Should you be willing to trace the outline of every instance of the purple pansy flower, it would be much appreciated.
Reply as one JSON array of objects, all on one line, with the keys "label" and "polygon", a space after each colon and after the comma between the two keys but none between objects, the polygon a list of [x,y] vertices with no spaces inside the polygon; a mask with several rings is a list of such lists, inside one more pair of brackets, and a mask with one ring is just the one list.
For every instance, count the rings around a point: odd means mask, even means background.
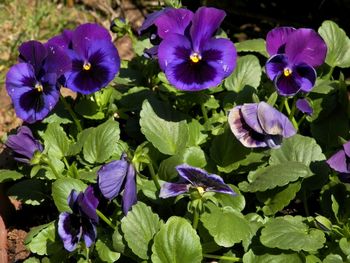
[{"label": "purple pansy flower", "polygon": [[214,174],[210,174],[204,170],[199,168],[193,167],[186,164],[176,166],[176,169],[179,174],[181,178],[179,182],[175,183],[169,183],[167,182],[162,185],[160,192],[159,197],[164,198],[173,197],[188,192],[192,189],[196,189],[201,194],[208,192],[215,192],[233,195],[237,195],[228,185],[224,183],[223,179],[219,176]]},{"label": "purple pansy flower", "polygon": [[[177,32],[172,32],[167,34],[160,44],[158,50],[159,65],[164,72],[169,82],[180,90],[197,91],[217,86],[223,79],[231,74],[236,64],[236,50],[232,42],[227,39],[213,37],[215,33],[218,29],[225,16],[225,12],[215,8],[200,7],[193,16],[190,27],[185,30],[185,34],[181,34]],[[165,19],[158,22],[166,28],[163,32],[169,32]],[[163,18],[161,15],[157,21]]]},{"label": "purple pansy flower", "polygon": [[41,152],[43,151],[43,147],[41,143],[37,140],[34,137],[30,129],[26,126],[21,126],[18,130],[17,134],[15,135],[9,135],[7,140],[5,143],[5,145],[13,150],[19,156],[14,158],[16,160],[25,163],[29,164],[31,159],[34,157],[35,152]]},{"label": "purple pansy flower", "polygon": [[89,186],[84,192],[77,193],[74,189],[68,197],[68,203],[73,213],[68,212],[64,212],[59,215],[58,226],[58,233],[62,240],[64,245],[65,249],[71,252],[76,248],[82,237],[84,241],[86,246],[86,247],[90,247],[95,240],[97,234],[96,230],[96,226],[98,222],[98,217],[96,211],[99,201],[95,195],[93,187]]},{"label": "purple pansy flower", "polygon": [[312,109],[310,102],[306,99],[305,98],[303,99],[298,99],[296,102],[296,107],[302,112],[308,115],[312,115],[313,111],[313,107]]},{"label": "purple pansy flower", "polygon": [[343,144],[342,148],[344,149],[340,150],[329,158],[327,161],[328,164],[331,168],[339,173],[339,178],[342,182],[349,183],[350,183],[350,141],[346,142],[348,143]]},{"label": "purple pansy flower", "polygon": [[275,148],[279,147],[282,141],[282,138],[286,138],[294,135],[296,131],[292,124],[286,116],[265,102],[261,102],[259,103],[249,103],[239,106],[234,107],[230,112],[228,117],[228,121],[231,129],[236,138],[246,147],[252,148],[259,147],[266,147]]},{"label": "purple pansy flower", "polygon": [[106,86],[112,81],[119,70],[120,66],[120,60],[118,52],[111,39],[109,32],[103,27],[96,24],[87,23],[79,26],[73,31],[66,30],[60,35],[49,40],[49,42],[58,45],[67,52],[72,62],[72,67],[70,71],[66,72],[64,85],[74,91],[84,94],[90,94],[97,91]]},{"label": "purple pansy flower", "polygon": [[19,48],[19,57],[20,63],[12,66],[6,76],[6,88],[8,93],[12,100],[17,116],[30,124],[45,118],[57,103],[60,96],[58,78],[71,68],[71,63],[69,58],[58,46],[49,43],[43,44],[37,41],[29,41],[22,44]]},{"label": "purple pansy flower", "polygon": [[126,215],[132,206],[137,202],[136,175],[135,169],[132,164],[127,161],[126,154],[123,154],[120,160],[113,161],[109,163],[102,166],[97,172],[98,176],[98,185],[100,190],[104,197],[110,200],[114,198],[124,189],[122,200],[124,214]]},{"label": "purple pansy flower", "polygon": [[270,31],[267,36],[266,43],[266,47],[267,51],[271,57],[269,59],[266,64],[266,71],[267,75],[274,83],[279,94],[283,96],[290,96],[294,95],[300,91],[307,92],[311,91],[315,83],[317,75],[316,74],[315,67],[319,66],[324,63],[327,51],[327,45],[318,33],[311,29],[305,28],[296,29],[291,27],[279,27]]}]

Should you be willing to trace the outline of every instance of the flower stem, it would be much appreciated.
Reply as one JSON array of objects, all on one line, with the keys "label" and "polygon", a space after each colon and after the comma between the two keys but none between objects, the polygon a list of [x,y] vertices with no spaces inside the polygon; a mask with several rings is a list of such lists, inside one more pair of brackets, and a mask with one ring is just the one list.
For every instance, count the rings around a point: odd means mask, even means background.
[{"label": "flower stem", "polygon": [[293,124],[294,127],[297,131],[298,129],[298,124],[295,119],[293,115],[295,110],[295,103],[293,103],[293,112],[290,108],[287,97],[284,101],[284,105],[288,114],[289,118]]},{"label": "flower stem", "polygon": [[159,183],[159,179],[157,175],[155,173],[152,163],[148,163],[147,165],[150,173],[151,175],[151,177],[158,191],[162,188],[161,187]]},{"label": "flower stem", "polygon": [[330,80],[331,77],[333,73],[334,69],[334,67],[331,67],[328,73],[326,74],[325,79]]},{"label": "flower stem", "polygon": [[203,254],[203,257],[208,258],[223,260],[225,260],[235,262],[240,262],[241,260],[241,258],[235,257],[226,256],[222,256],[207,254]]},{"label": "flower stem", "polygon": [[207,111],[204,104],[201,104],[201,109],[205,123],[207,123],[209,119],[208,118]]},{"label": "flower stem", "polygon": [[73,120],[77,127],[79,133],[80,132],[83,130],[79,120],[77,117],[77,116],[74,111],[73,111],[71,107],[67,102],[65,98],[61,95],[60,94],[60,99],[62,102],[65,108],[69,113],[73,119]]},{"label": "flower stem", "polygon": [[63,157],[63,161],[67,169],[68,171],[70,167],[70,166],[66,158],[67,157]]},{"label": "flower stem", "polygon": [[116,229],[116,225],[115,227],[112,222],[110,222],[112,221],[108,219],[102,212],[97,209],[96,208],[96,212],[99,217],[109,226],[114,229]]},{"label": "flower stem", "polygon": [[89,252],[90,252],[88,247],[86,246],[85,245],[86,258],[86,262],[89,262]]},{"label": "flower stem", "polygon": [[197,208],[195,208],[193,214],[193,220],[192,225],[194,229],[197,229],[198,224],[199,220],[199,212]]}]

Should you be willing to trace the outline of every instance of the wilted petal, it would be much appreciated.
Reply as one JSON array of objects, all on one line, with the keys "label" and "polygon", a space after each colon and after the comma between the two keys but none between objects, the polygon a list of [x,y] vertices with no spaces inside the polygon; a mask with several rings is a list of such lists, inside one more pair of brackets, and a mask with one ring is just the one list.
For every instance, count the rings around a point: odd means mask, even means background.
[{"label": "wilted petal", "polygon": [[311,115],[313,112],[313,110],[311,106],[309,101],[306,99],[298,99],[296,102],[296,107],[302,112],[308,115]]},{"label": "wilted petal", "polygon": [[131,208],[137,201],[137,200],[136,177],[135,179],[136,172],[132,164],[129,164],[127,173],[126,178],[125,187],[124,185],[123,199],[122,197],[123,203],[123,211],[125,215],[126,215]]},{"label": "wilted petal", "polygon": [[167,182],[163,184],[160,190],[159,198],[167,198],[177,196],[184,193],[188,192],[189,188],[189,184],[171,183],[167,183]]},{"label": "wilted petal", "polygon": [[284,48],[287,41],[289,35],[296,30],[295,28],[291,27],[280,27],[273,29],[267,34],[266,39],[266,49],[270,56],[272,56],[276,54],[280,54],[285,52]]},{"label": "wilted petal", "polygon": [[312,29],[304,28],[300,28],[295,31],[289,35],[288,40],[286,46],[285,52],[290,62],[296,64],[301,63],[305,63],[310,66],[315,67],[320,65],[324,63],[327,51],[327,47],[324,41],[319,34]]},{"label": "wilted petal", "polygon": [[45,59],[47,55],[47,51],[44,45],[41,43],[37,41],[31,40],[33,41],[24,42],[19,48],[19,54],[20,52],[19,58],[20,62],[24,62],[28,63],[32,65],[35,71],[35,75],[37,75],[38,74]]},{"label": "wilted petal", "polygon": [[72,251],[76,248],[78,243],[80,240],[82,233],[82,229],[79,221],[79,217],[73,214],[71,214],[67,212],[64,212],[59,215],[58,226],[58,233],[62,240],[64,245],[65,249],[71,252]]},{"label": "wilted petal", "polygon": [[266,135],[265,137],[265,141],[268,147],[274,149],[279,148],[282,142],[283,138],[283,136],[279,135]]},{"label": "wilted petal", "polygon": [[281,75],[286,67],[288,67],[288,60],[286,56],[281,54],[277,54],[268,59],[268,60],[265,67],[267,76],[272,80],[274,80],[277,76]]},{"label": "wilted petal", "polygon": [[344,150],[341,150],[339,151],[333,155],[326,161],[331,168],[338,172],[343,173],[348,173],[350,172],[348,169],[346,160],[346,156]]}]

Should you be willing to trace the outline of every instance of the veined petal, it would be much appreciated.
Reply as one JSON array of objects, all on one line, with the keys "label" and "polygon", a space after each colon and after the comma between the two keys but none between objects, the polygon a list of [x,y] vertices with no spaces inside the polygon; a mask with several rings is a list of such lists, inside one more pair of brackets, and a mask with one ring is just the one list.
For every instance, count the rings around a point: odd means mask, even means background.
[{"label": "veined petal", "polygon": [[266,49],[269,55],[272,56],[276,54],[286,53],[285,52],[285,45],[287,41],[289,35],[296,30],[295,28],[291,27],[277,27],[268,32],[267,36],[266,37]]},{"label": "veined petal", "polygon": [[135,179],[136,172],[132,164],[129,164],[127,173],[123,195],[122,201],[123,199],[123,210],[125,216],[131,208],[137,201],[137,200],[136,177]]},{"label": "veined petal", "polygon": [[163,184],[160,190],[160,194],[159,195],[160,198],[167,198],[177,196],[184,193],[188,192],[189,188],[189,184],[171,183],[166,182],[166,183]]},{"label": "veined petal", "polygon": [[48,40],[48,44],[56,45],[65,50],[69,48],[72,48],[72,44],[73,30],[63,30],[62,34],[56,36]]},{"label": "veined petal", "polygon": [[224,183],[223,179],[219,176],[215,174],[208,174],[203,184],[208,187],[204,190],[207,191],[209,191],[227,194],[233,195],[237,195],[228,185]]},{"label": "veined petal", "polygon": [[313,110],[308,100],[304,98],[305,99],[298,99],[296,102],[296,107],[302,112],[308,115],[311,115],[313,112]]},{"label": "veined petal", "polygon": [[82,233],[82,229],[80,225],[79,219],[76,215],[68,213],[69,212],[64,212],[59,215],[58,226],[58,233],[61,238],[63,242],[63,244],[66,250],[71,252],[76,249],[77,245],[80,240]]},{"label": "veined petal", "polygon": [[206,41],[210,39],[219,28],[226,14],[223,10],[221,10],[214,8],[204,7],[200,7],[195,13],[192,20],[192,25],[190,31],[193,46],[192,47],[195,52],[199,52],[202,48]]},{"label": "veined petal", "polygon": [[295,79],[295,73],[292,73],[292,75],[287,77],[282,73],[280,75],[276,76],[275,80],[274,78],[274,83],[276,87],[278,94],[282,96],[292,96],[299,92],[301,89],[300,83],[296,77]]},{"label": "veined petal", "polygon": [[266,70],[266,73],[270,80],[274,80],[277,76],[281,75],[286,67],[288,67],[288,60],[286,56],[282,54],[276,54],[268,59],[265,66]]},{"label": "veined petal", "polygon": [[348,173],[350,172],[348,169],[346,160],[346,156],[344,150],[341,150],[339,151],[333,155],[326,161],[329,166],[336,171],[342,173]]},{"label": "veined petal", "polygon": [[38,74],[47,55],[47,51],[44,45],[38,41],[30,40],[32,41],[24,42],[19,48],[19,54],[20,52],[19,58],[20,62],[24,62],[28,63],[32,65],[35,71],[35,75],[37,75]]},{"label": "veined petal", "polygon": [[296,81],[300,87],[300,90],[304,92],[310,92],[314,86],[317,76],[317,74],[314,68],[306,64],[302,63],[295,66],[293,70],[295,72],[294,77]]},{"label": "veined petal", "polygon": [[292,64],[305,63],[310,66],[315,67],[320,65],[324,63],[327,51],[327,47],[324,41],[319,34],[312,29],[304,28],[300,28],[295,31],[289,35],[286,45],[285,53]]},{"label": "veined petal", "polygon": [[240,109],[240,111],[244,119],[244,122],[252,129],[258,133],[259,133],[263,134],[264,132],[262,129],[258,119],[258,103],[247,103],[243,105],[242,105]]}]

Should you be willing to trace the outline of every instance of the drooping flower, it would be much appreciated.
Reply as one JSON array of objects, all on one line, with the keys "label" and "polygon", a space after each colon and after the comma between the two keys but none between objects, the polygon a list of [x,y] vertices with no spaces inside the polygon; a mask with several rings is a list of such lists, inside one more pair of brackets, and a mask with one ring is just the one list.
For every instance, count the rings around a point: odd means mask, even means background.
[{"label": "drooping flower", "polygon": [[303,98],[305,99],[298,99],[296,102],[296,107],[302,112],[308,115],[312,115],[313,111],[313,109],[310,104],[310,103],[307,99]]},{"label": "drooping flower", "polygon": [[74,91],[84,94],[90,94],[97,91],[106,86],[112,81],[119,70],[120,66],[120,60],[118,52],[111,39],[109,32],[104,28],[96,24],[88,23],[79,26],[73,31],[66,30],[60,35],[49,40],[49,42],[58,45],[67,52],[72,62],[72,67],[70,71],[66,72],[64,85]]},{"label": "drooping flower", "polygon": [[126,154],[123,154],[120,160],[113,161],[102,166],[97,172],[98,176],[98,185],[101,192],[104,197],[108,199],[113,199],[124,189],[122,200],[123,211],[125,215],[126,215],[132,206],[137,202],[136,175],[135,169],[132,164],[127,161]]},{"label": "drooping flower", "polygon": [[58,46],[49,43],[43,44],[37,41],[29,41],[22,44],[19,48],[20,55],[19,57],[20,63],[12,66],[6,76],[6,88],[8,93],[12,100],[17,116],[26,122],[31,123],[44,119],[57,103],[60,96],[58,78],[71,68],[71,63],[69,58]]},{"label": "drooping flower", "polygon": [[[225,16],[225,12],[215,8],[200,7],[193,16],[190,26],[185,30],[185,34],[175,32],[168,33],[159,45],[158,52],[159,65],[164,72],[169,82],[179,90],[196,91],[201,90],[217,86],[223,79],[231,74],[236,64],[236,50],[233,44],[230,40],[221,38],[214,38],[214,34],[218,29]],[[161,15],[157,20],[161,25],[167,25],[166,21]]]},{"label": "drooping flower", "polygon": [[343,144],[342,149],[337,152],[333,155],[326,161],[327,163],[331,168],[339,173],[339,178],[342,182],[349,183],[350,183],[350,141],[346,142],[348,143]]},{"label": "drooping flower", "polygon": [[68,212],[64,212],[59,215],[58,226],[58,233],[62,240],[66,250],[71,251],[75,250],[82,237],[84,241],[86,246],[86,247],[90,247],[95,240],[97,234],[96,230],[96,226],[98,222],[98,217],[96,211],[99,201],[95,195],[93,187],[89,186],[84,192],[77,193],[74,189],[68,197],[68,203],[73,213]]},{"label": "drooping flower", "polygon": [[266,71],[267,75],[274,83],[279,94],[283,96],[292,96],[300,91],[305,92],[310,92],[314,85],[317,77],[315,67],[319,66],[324,63],[327,51],[327,47],[324,41],[318,33],[311,29],[305,28],[296,29],[291,27],[279,27],[272,30],[267,34],[266,45],[267,51],[271,57],[268,60],[266,64]]},{"label": "drooping flower", "polygon": [[224,183],[223,179],[219,176],[214,174],[210,174],[204,170],[199,168],[193,167],[186,164],[177,165],[176,169],[179,174],[181,178],[179,182],[175,183],[171,183],[167,182],[162,185],[160,192],[159,197],[164,198],[172,197],[180,195],[188,192],[193,189],[197,190],[200,194],[204,194],[206,192],[215,192],[233,195],[237,195],[228,185]]},{"label": "drooping flower", "polygon": [[280,146],[282,139],[293,136],[296,132],[296,131],[292,124],[286,116],[265,102],[258,103],[249,103],[239,106],[234,107],[230,112],[228,116],[228,121],[231,129],[236,138],[246,147],[252,148],[259,147],[265,147],[276,148]]},{"label": "drooping flower", "polygon": [[14,159],[21,162],[29,164],[31,160],[36,152],[41,152],[43,151],[43,147],[41,143],[37,140],[34,137],[30,129],[26,126],[21,126],[18,130],[17,134],[15,135],[9,135],[7,140],[5,143],[6,146],[10,148],[18,155]]}]

